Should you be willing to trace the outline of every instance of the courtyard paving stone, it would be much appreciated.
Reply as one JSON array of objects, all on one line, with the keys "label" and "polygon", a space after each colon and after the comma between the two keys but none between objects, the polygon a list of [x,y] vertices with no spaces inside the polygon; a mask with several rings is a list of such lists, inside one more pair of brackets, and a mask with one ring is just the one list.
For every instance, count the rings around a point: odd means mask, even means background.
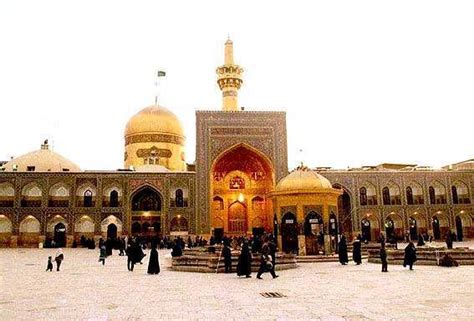
[{"label": "courtyard paving stone", "polygon": [[[235,274],[202,274],[170,271],[169,251],[160,251],[160,261],[162,272],[157,276],[146,275],[148,256],[143,260],[144,264],[135,266],[135,272],[127,272],[126,257],[119,257],[116,253],[102,266],[98,261],[98,250],[76,249],[64,249],[65,257],[61,272],[45,272],[47,257],[55,255],[56,249],[0,249],[0,320],[80,319],[97,320],[140,320],[163,319],[196,320],[291,320],[295,319],[342,320],[474,320],[472,310],[474,299],[474,266],[463,266],[456,268],[444,268],[433,266],[415,266],[414,272],[397,265],[389,265],[389,273],[380,273],[381,265],[364,263],[358,267],[351,262],[347,267],[336,263],[316,263],[302,264],[296,269],[277,272],[281,276],[274,280],[266,273],[263,280],[251,279],[237,278]],[[264,298],[260,292],[279,292],[286,296],[282,298]]]}]

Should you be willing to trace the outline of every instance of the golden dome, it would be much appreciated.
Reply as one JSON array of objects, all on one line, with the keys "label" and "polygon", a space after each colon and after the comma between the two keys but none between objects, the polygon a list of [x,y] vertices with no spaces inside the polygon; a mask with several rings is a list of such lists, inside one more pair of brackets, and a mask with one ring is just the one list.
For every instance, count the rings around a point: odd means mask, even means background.
[{"label": "golden dome", "polygon": [[47,141],[45,141],[40,150],[34,151],[13,159],[4,165],[5,171],[10,172],[14,171],[23,172],[29,171],[40,172],[61,172],[66,171],[77,172],[81,172],[81,169],[77,165],[60,155],[50,150]]},{"label": "golden dome", "polygon": [[321,175],[304,167],[301,166],[279,181],[275,189],[276,192],[301,191],[305,191],[327,189],[333,189],[330,181]]},{"label": "golden dome", "polygon": [[132,117],[127,123],[125,131],[125,137],[141,134],[157,133],[166,134],[184,137],[183,129],[179,120],[174,113],[164,107],[157,105],[153,105],[143,109]]}]

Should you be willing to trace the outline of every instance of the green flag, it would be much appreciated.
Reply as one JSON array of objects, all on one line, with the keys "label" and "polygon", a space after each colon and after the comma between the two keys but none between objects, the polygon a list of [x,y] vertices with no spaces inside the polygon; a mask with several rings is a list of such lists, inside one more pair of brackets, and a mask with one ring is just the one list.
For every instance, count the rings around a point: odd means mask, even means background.
[{"label": "green flag", "polygon": [[157,77],[158,75],[158,77],[162,77],[166,76],[166,72],[164,71],[158,71]]}]

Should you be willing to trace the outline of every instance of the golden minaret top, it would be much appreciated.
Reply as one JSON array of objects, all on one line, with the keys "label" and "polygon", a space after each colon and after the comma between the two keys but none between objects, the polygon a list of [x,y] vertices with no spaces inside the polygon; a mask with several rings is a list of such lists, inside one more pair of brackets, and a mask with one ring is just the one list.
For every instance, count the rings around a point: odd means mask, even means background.
[{"label": "golden minaret top", "polygon": [[218,76],[217,82],[222,92],[223,98],[223,111],[239,111],[238,102],[238,90],[240,89],[242,82],[242,77],[243,69],[238,65],[234,64],[233,53],[233,43],[229,38],[225,44],[225,54],[224,65],[217,68],[216,72]]}]

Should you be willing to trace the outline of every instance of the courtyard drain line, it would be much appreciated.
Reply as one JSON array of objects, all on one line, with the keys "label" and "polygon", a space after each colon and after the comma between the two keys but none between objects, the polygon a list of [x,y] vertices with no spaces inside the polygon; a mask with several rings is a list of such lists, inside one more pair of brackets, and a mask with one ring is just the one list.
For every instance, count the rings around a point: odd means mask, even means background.
[{"label": "courtyard drain line", "polygon": [[287,297],[281,293],[277,292],[263,292],[261,293],[260,293],[263,297],[268,298],[280,298]]}]

